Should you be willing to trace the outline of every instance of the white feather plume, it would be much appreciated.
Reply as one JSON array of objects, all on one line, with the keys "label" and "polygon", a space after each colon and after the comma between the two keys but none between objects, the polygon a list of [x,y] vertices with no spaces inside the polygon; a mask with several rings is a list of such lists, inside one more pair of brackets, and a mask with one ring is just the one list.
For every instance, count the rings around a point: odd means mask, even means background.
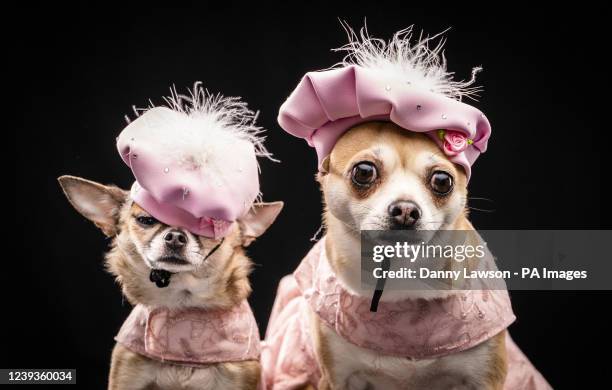
[{"label": "white feather plume", "polygon": [[[238,97],[226,97],[220,94],[213,94],[201,86],[201,82],[196,82],[187,95],[177,93],[175,86],[170,89],[170,96],[163,98],[167,108],[184,115],[190,120],[192,126],[183,126],[171,134],[164,134],[166,139],[176,146],[183,141],[185,151],[189,151],[204,144],[210,144],[210,140],[217,136],[226,139],[231,136],[250,142],[253,146],[257,157],[264,157],[277,162],[264,145],[265,138],[263,129],[255,124],[260,112],[255,112],[249,109],[247,104]],[[133,107],[133,111],[137,117],[156,107],[151,101],[147,108],[141,108]],[[199,151],[195,150],[191,155],[197,155]],[[126,119],[129,124],[130,120],[126,115]]]},{"label": "white feather plume", "polygon": [[443,49],[446,40],[442,36],[446,31],[430,37],[419,34],[418,39],[413,38],[413,25],[397,32],[390,41],[371,37],[365,26],[357,33],[345,22],[340,21],[347,34],[349,43],[333,51],[347,52],[343,60],[331,68],[354,65],[381,70],[391,77],[395,77],[416,87],[422,88],[460,101],[464,96],[475,100],[482,87],[475,86],[476,74],[481,71],[482,67],[473,67],[470,79],[457,81],[453,80],[454,72],[447,71],[447,64]]},{"label": "white feather plume", "polygon": [[[164,98],[166,105],[156,106],[151,102],[148,108],[133,108],[136,118],[134,122],[141,121],[141,131],[146,131],[165,152],[159,159],[169,159],[166,163],[174,163],[190,169],[202,169],[202,174],[215,185],[223,185],[226,179],[227,163],[237,153],[254,153],[256,157],[264,157],[277,162],[264,145],[264,130],[255,124],[259,113],[250,110],[245,102],[236,97],[225,97],[220,94],[213,94],[202,87],[200,82],[196,82],[187,95],[178,94],[175,87],[170,88],[170,96]],[[261,191],[257,197],[256,201],[261,201]],[[127,123],[133,122],[126,115]],[[168,111],[158,111],[162,107]],[[256,167],[259,171],[259,162]]]}]

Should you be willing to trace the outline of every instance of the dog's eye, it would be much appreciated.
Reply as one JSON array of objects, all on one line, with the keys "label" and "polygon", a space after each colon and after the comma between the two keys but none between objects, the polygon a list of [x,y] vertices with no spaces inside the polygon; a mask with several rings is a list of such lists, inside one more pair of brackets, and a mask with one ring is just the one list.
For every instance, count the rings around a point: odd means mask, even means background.
[{"label": "dog's eye", "polygon": [[138,223],[144,226],[151,226],[156,224],[159,222],[154,217],[148,216],[138,216],[136,219]]},{"label": "dog's eye", "polygon": [[372,184],[376,180],[377,176],[377,171],[376,167],[373,163],[369,162],[359,162],[353,167],[351,175],[352,180],[356,185],[361,186],[366,186]]},{"label": "dog's eye", "polygon": [[432,174],[430,181],[430,184],[433,191],[439,195],[446,195],[452,191],[453,185],[453,179],[451,175],[445,172],[441,171],[437,171]]}]

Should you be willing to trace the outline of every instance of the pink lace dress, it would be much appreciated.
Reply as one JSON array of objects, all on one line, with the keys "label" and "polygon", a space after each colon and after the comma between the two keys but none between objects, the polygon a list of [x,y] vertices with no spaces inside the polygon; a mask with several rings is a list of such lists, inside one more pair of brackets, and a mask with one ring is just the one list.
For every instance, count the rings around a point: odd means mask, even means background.
[{"label": "pink lace dress", "polygon": [[[439,357],[471,348],[487,340],[506,328],[515,320],[507,290],[490,290],[458,291],[456,295],[441,299],[409,299],[393,303],[381,301],[376,313],[370,312],[370,300],[351,294],[337,281],[325,256],[324,240],[320,240],[304,259],[293,275],[286,276],[280,283],[277,296],[269,323],[262,352],[263,386],[267,389],[279,390],[292,389],[308,384],[316,387],[320,378],[319,365],[313,348],[308,321],[307,311],[312,309],[324,323],[349,342],[383,354],[421,359]],[[504,389],[549,389],[550,386],[508,336],[507,345],[509,371]]]},{"label": "pink lace dress", "polygon": [[164,362],[194,366],[213,363],[242,361],[260,359],[260,341],[258,327],[247,300],[239,305],[227,310],[205,310],[198,308],[169,309],[164,307],[151,310],[142,305],[137,305],[126,320],[115,339],[119,343],[136,353]]}]

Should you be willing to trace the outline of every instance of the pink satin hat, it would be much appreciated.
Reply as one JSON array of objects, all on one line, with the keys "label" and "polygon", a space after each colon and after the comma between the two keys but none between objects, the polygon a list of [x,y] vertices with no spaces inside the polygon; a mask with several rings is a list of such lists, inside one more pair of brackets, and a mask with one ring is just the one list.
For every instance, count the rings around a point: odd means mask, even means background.
[{"label": "pink satin hat", "polygon": [[197,235],[218,238],[224,236],[233,222],[247,213],[259,194],[259,188],[257,156],[269,156],[262,144],[261,129],[254,124],[255,114],[236,98],[226,98],[219,95],[211,95],[197,84],[189,97],[175,95],[167,100],[171,107],[153,107],[141,114],[122,131],[117,139],[117,147],[122,159],[131,169],[136,180],[131,189],[131,198],[155,218],[169,225],[182,227]]},{"label": "pink satin hat", "polygon": [[432,49],[427,46],[433,38],[425,38],[413,45],[410,41],[411,29],[402,30],[388,43],[368,36],[366,31],[362,30],[360,38],[349,28],[350,43],[338,50],[349,51],[341,65],[332,69],[307,73],[281,107],[278,118],[279,125],[290,134],[304,139],[316,149],[319,165],[330,152],[341,135],[355,125],[372,120],[390,121],[407,130],[427,134],[438,144],[450,160],[464,167],[469,180],[472,165],[480,154],[486,150],[491,131],[490,124],[482,112],[470,105],[461,102],[461,97],[473,95],[479,89],[470,87],[479,68],[473,70],[472,79],[467,81],[452,81],[452,73],[446,72],[446,64],[441,54],[442,42]]}]

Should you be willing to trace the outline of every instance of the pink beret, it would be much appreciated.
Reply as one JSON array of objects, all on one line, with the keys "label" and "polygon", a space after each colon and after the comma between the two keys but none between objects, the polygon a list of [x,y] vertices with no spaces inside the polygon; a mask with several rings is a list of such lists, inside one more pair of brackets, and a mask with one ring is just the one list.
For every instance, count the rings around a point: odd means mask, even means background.
[{"label": "pink beret", "polygon": [[170,225],[182,227],[197,235],[219,238],[225,235],[231,223],[246,214],[259,194],[257,155],[267,155],[258,135],[262,130],[254,125],[255,115],[236,99],[210,95],[196,86],[191,97],[192,107],[183,110],[182,100],[187,98],[173,96],[172,107],[155,107],[147,110],[123,130],[117,139],[117,148],[123,160],[131,169],[136,180],[131,191],[132,199],[158,220]]},{"label": "pink beret", "polygon": [[279,125],[290,134],[305,139],[317,152],[319,164],[329,155],[339,137],[352,126],[371,120],[383,120],[390,121],[407,130],[425,133],[437,142],[450,160],[464,167],[469,179],[472,165],[479,155],[486,150],[491,131],[489,122],[478,109],[462,102],[455,97],[472,94],[474,89],[460,90],[474,81],[454,82],[446,71],[444,62],[438,58],[441,45],[431,51],[425,46],[429,38],[409,47],[410,29],[399,32],[388,45],[363,35],[363,42],[353,41],[342,49],[351,52],[340,68],[307,73],[281,107],[278,118]]}]

